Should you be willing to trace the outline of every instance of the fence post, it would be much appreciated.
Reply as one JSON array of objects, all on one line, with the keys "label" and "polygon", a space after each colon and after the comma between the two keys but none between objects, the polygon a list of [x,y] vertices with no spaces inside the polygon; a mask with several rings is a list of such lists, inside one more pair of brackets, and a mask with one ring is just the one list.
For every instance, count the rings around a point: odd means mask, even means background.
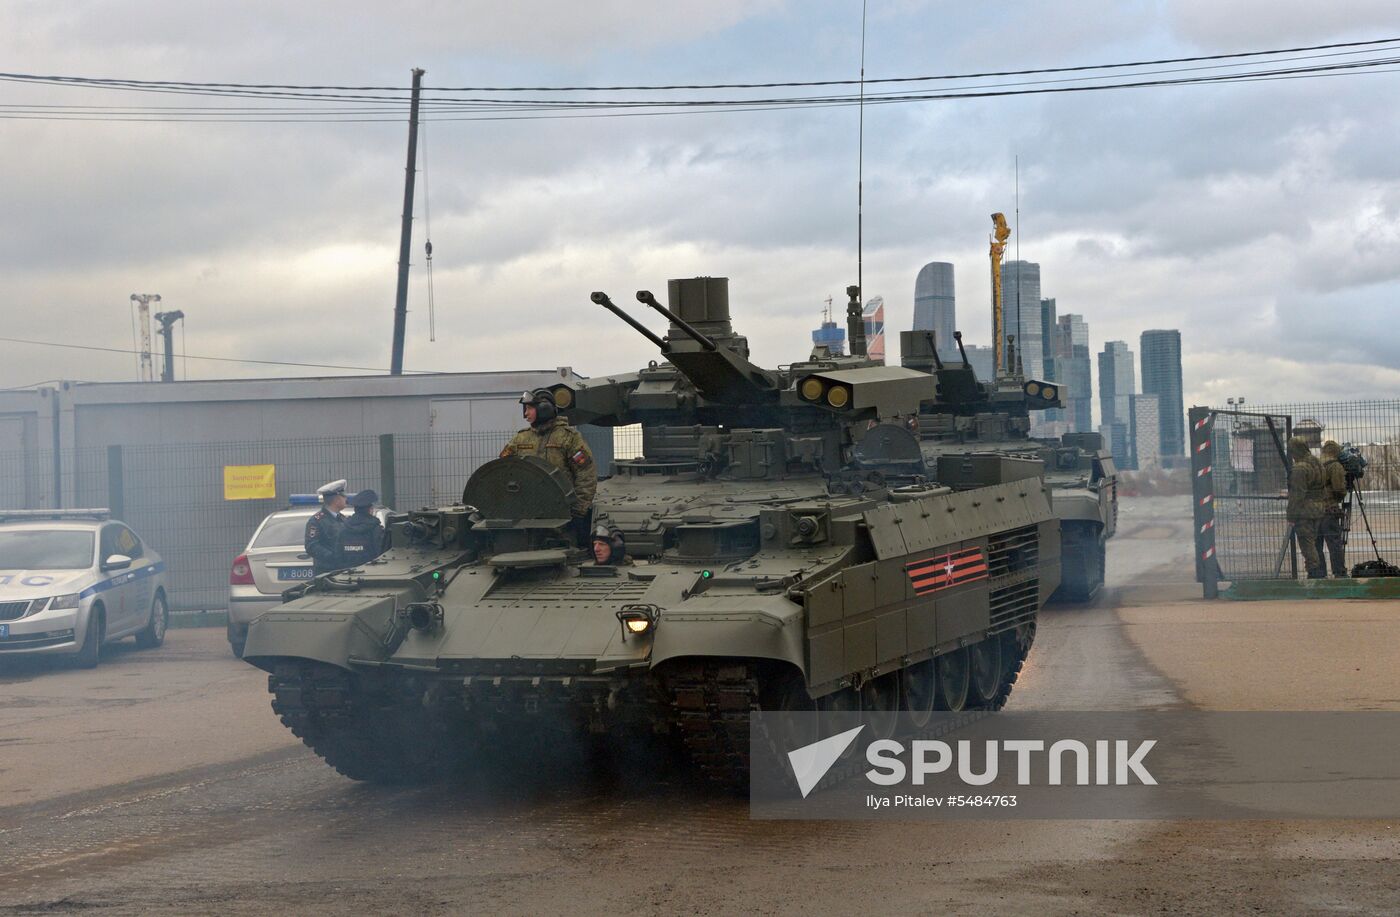
[{"label": "fence post", "polygon": [[113,519],[123,520],[125,516],[124,507],[124,486],[122,445],[108,445],[107,452],[108,507]]},{"label": "fence post", "polygon": [[1213,599],[1218,596],[1218,583],[1221,577],[1216,547],[1214,496],[1213,451],[1211,443],[1216,413],[1208,408],[1193,405],[1189,413],[1193,505],[1193,532],[1196,578],[1202,585],[1204,598]]},{"label": "fence post", "polygon": [[393,434],[379,434],[379,441],[381,480],[381,504],[391,508],[403,509],[397,506],[396,485],[395,446]]}]

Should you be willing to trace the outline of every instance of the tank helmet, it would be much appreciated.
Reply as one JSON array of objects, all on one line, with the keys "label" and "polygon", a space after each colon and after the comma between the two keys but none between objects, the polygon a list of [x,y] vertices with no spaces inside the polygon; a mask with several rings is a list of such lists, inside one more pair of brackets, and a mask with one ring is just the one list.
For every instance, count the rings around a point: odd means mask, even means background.
[{"label": "tank helmet", "polygon": [[371,508],[378,502],[379,498],[378,494],[372,489],[364,489],[353,495],[348,501],[350,506],[356,508]]},{"label": "tank helmet", "polygon": [[553,394],[547,389],[542,388],[522,393],[520,401],[523,413],[526,407],[533,406],[536,410],[536,418],[534,423],[537,425],[549,422],[559,415]]}]

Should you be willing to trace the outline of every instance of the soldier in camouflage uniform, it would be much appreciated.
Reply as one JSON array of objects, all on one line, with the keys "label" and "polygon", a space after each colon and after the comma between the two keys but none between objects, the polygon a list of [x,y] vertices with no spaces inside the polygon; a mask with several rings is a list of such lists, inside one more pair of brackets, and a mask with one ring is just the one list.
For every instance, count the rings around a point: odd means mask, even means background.
[{"label": "soldier in camouflage uniform", "polygon": [[1339,578],[1348,576],[1344,553],[1343,533],[1345,512],[1343,504],[1348,492],[1346,472],[1340,461],[1341,447],[1334,441],[1328,440],[1321,448],[1326,504],[1326,510],[1320,522],[1317,542],[1320,561],[1330,556],[1332,575]]},{"label": "soldier in camouflage uniform", "polygon": [[500,453],[500,457],[533,455],[544,459],[555,467],[565,471],[573,482],[574,492],[572,528],[577,543],[584,548],[588,543],[593,501],[597,490],[597,469],[587,443],[577,429],[569,425],[566,418],[559,415],[552,394],[545,388],[522,394],[522,414],[531,426],[518,432]]},{"label": "soldier in camouflage uniform", "polygon": [[1319,554],[1317,542],[1319,527],[1327,507],[1323,467],[1311,453],[1304,438],[1295,436],[1289,440],[1288,450],[1292,465],[1289,475],[1286,520],[1294,526],[1297,543],[1303,554],[1309,580],[1325,578],[1326,570]]}]

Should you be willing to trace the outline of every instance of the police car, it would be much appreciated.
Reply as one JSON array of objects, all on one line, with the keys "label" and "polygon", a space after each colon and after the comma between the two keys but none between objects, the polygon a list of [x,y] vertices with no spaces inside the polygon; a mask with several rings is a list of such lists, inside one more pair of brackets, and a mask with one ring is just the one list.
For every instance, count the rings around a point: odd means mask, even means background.
[{"label": "police car", "polygon": [[[233,561],[230,572],[230,591],[227,624],[228,640],[235,655],[241,657],[249,626],[260,614],[281,604],[283,591],[299,582],[310,580],[313,574],[312,560],[304,546],[306,521],[319,509],[321,500],[317,494],[294,494],[289,497],[288,508],[269,514],[258,526],[244,551]],[[383,524],[387,519],[388,509],[378,508],[375,513]],[[348,518],[352,512],[347,508],[339,515]]]},{"label": "police car", "polygon": [[162,645],[169,621],[165,562],[125,524],[111,519],[106,509],[79,509],[0,512],[0,657],[37,654],[74,655],[85,668],[98,665],[104,644],[132,635],[143,649]]}]

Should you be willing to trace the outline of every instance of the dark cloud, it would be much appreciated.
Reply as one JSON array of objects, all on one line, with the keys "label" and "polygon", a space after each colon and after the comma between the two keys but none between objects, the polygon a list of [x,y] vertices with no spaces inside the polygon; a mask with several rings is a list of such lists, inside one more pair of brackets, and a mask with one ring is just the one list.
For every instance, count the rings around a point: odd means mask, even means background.
[{"label": "dark cloud", "polygon": [[[885,296],[891,330],[908,326],[915,273],[929,259],[955,262],[961,327],[974,342],[988,335],[986,237],[992,210],[1013,211],[1013,156],[1021,158],[1021,256],[1042,263],[1045,293],[1089,320],[1094,348],[1152,327],[1181,327],[1187,349],[1187,400],[1347,390],[1345,383],[1318,385],[1314,367],[1347,365],[1360,386],[1393,386],[1400,336],[1383,332],[1400,279],[1394,252],[1400,237],[1400,116],[1390,110],[1395,75],[866,108],[864,286]],[[570,364],[590,374],[651,359],[650,345],[586,301],[591,289],[609,289],[620,302],[675,275],[730,275],[737,321],[762,361],[787,363],[804,351],[825,298],[855,280],[856,110],[551,121],[429,123],[414,250],[408,366],[451,370]],[[403,163],[404,125],[148,125],[3,121],[5,210],[0,226],[0,289],[8,335],[129,347],[129,292],[155,291],[189,314],[188,349],[200,354],[387,365]],[[10,70],[201,79],[406,83],[409,66],[425,65],[434,84],[853,77],[859,60],[859,18],[849,3],[517,4],[253,4],[207,7],[151,2],[10,5],[0,11],[0,46]],[[1327,41],[1400,27],[1388,3],[1357,14],[1309,3],[1007,4],[996,11],[904,0],[871,5],[867,69],[871,76],[1027,68]],[[3,345],[0,386],[55,377],[130,377],[133,358]],[[1,84],[0,102],[112,103],[111,96]],[[438,342],[427,341],[424,196],[432,207]],[[190,364],[203,377],[269,373],[267,368]],[[117,103],[178,104],[181,100],[122,96]],[[329,324],[345,331],[329,349],[321,333]],[[1340,315],[1383,333],[1355,335]]]}]

